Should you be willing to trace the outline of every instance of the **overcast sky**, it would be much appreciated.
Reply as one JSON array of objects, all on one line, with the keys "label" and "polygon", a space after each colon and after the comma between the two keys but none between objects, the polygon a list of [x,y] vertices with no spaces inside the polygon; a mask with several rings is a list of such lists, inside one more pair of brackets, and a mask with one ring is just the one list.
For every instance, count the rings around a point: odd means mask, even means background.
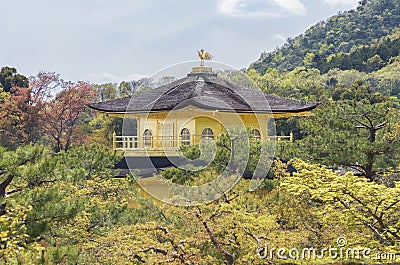
[{"label": "overcast sky", "polygon": [[201,1],[179,0],[70,0],[66,1],[44,0],[0,0],[1,13],[0,18],[0,66],[12,66],[25,75],[35,75],[40,71],[50,71],[59,73],[64,79],[97,82],[117,81],[135,79],[139,76],[149,76],[158,71],[173,64],[197,59],[197,50],[203,48],[214,55],[214,60],[239,68],[247,67],[258,58],[263,51],[270,51],[283,44],[288,37],[294,37],[304,32],[308,27],[341,11],[356,7],[358,0],[205,0]]}]

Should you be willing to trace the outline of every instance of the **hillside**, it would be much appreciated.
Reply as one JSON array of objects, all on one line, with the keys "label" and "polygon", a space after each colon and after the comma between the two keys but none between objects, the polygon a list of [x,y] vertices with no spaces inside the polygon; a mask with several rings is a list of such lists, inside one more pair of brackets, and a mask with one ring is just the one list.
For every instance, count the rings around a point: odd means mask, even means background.
[{"label": "hillside", "polygon": [[389,63],[391,58],[400,55],[400,0],[362,0],[356,10],[350,10],[331,17],[309,28],[305,33],[294,38],[289,38],[283,46],[270,53],[263,53],[258,61],[252,64],[250,67],[263,75],[268,68],[275,68],[290,71],[299,66],[308,66],[314,68],[318,68],[322,73],[326,73],[331,69],[337,68],[342,70],[355,69],[365,72],[370,72],[375,71],[383,67]]}]

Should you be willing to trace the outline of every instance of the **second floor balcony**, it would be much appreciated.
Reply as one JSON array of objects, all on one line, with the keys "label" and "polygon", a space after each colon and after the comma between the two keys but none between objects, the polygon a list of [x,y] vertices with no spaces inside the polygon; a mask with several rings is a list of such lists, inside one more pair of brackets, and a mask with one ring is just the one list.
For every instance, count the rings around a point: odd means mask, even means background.
[{"label": "second floor balcony", "polygon": [[[203,140],[215,139],[213,136],[208,136],[191,134],[176,136],[155,136],[151,135],[137,136],[120,136],[113,132],[113,149],[117,151],[123,151],[128,156],[165,156],[166,152],[170,154],[179,150],[181,146],[187,146],[199,144]],[[250,139],[254,141],[293,141],[293,133],[287,136],[268,136],[264,137],[258,136],[254,136]]]}]

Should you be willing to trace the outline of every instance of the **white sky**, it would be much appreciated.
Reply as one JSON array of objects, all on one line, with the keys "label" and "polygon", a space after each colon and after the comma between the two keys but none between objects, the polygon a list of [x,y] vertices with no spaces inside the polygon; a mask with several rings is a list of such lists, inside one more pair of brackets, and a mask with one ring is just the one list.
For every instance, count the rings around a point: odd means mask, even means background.
[{"label": "white sky", "polygon": [[197,59],[197,50],[203,48],[213,54],[215,60],[239,68],[247,67],[258,58],[263,51],[270,51],[283,44],[288,37],[293,37],[304,32],[308,27],[341,11],[356,7],[358,0],[205,0],[201,1],[185,0],[73,0],[65,1],[43,0],[0,0],[1,13],[0,18],[0,66],[12,66],[25,75],[34,75],[41,71],[55,71],[68,80],[84,80],[94,82],[118,81],[135,79],[139,76],[148,76],[170,65]]}]

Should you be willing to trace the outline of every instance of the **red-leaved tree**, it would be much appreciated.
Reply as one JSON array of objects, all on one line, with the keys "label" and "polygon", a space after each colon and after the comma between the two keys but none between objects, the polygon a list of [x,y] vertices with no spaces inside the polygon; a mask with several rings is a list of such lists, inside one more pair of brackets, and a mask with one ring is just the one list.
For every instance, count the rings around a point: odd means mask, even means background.
[{"label": "red-leaved tree", "polygon": [[[0,144],[8,148],[13,149],[20,145],[44,141],[50,143],[56,151],[66,150],[75,142],[81,142],[86,135],[79,133],[79,124],[81,120],[87,104],[95,99],[96,93],[94,89],[90,84],[83,82],[69,82],[62,80],[56,73],[40,73],[36,76],[30,78],[29,84],[29,88],[13,87],[4,102],[0,102]],[[56,91],[60,91],[54,96]]]},{"label": "red-leaved tree", "polygon": [[72,143],[77,142],[82,142],[85,135],[80,132],[79,123],[86,108],[87,104],[94,100],[97,94],[91,84],[83,82],[72,83],[70,82],[62,82],[63,90],[57,94],[53,100],[49,102],[44,110],[44,124],[43,129],[45,134],[52,143],[56,151],[65,150],[69,149]]},{"label": "red-leaved tree", "polygon": [[35,77],[31,77],[27,88],[21,87],[12,87],[8,96],[5,101],[0,103],[0,137],[1,145],[12,149],[22,144],[27,144],[35,142],[39,140],[41,136],[41,130],[43,123],[43,111],[52,90],[59,85],[59,76],[53,73],[40,73]]}]

